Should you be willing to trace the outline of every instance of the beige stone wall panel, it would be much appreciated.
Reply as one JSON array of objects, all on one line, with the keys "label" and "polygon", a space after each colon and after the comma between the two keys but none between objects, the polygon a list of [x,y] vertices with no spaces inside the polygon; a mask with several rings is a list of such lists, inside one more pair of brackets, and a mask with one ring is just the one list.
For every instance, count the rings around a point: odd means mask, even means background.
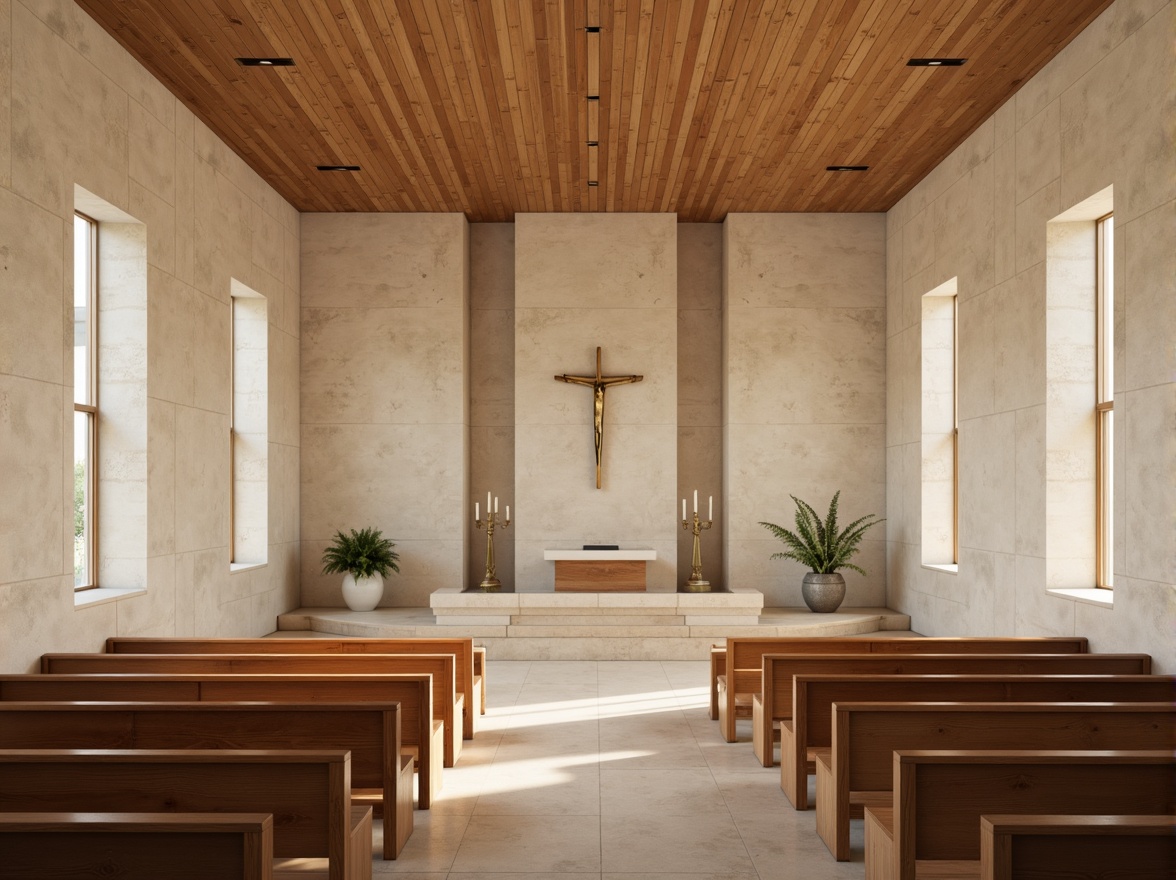
[{"label": "beige stone wall panel", "polygon": [[[997,634],[1088,636],[1094,650],[1149,651],[1159,672],[1176,669],[1176,651],[1173,647],[1176,511],[1171,474],[1176,471],[1173,388],[1173,296],[1176,177],[1171,172],[1173,95],[1173,3],[1162,0],[1118,0],[994,115],[992,182],[967,179],[965,170],[978,154],[957,151],[915,187],[888,215],[888,235],[901,236],[905,310],[926,266],[944,273],[958,261],[962,286],[972,263],[965,241],[993,223],[993,288],[968,292],[991,303],[991,326],[965,310],[961,328],[961,404],[967,417],[961,442],[961,561],[955,594],[941,575],[920,569],[917,542],[919,481],[906,458],[899,472],[890,458],[888,492],[901,494],[900,524],[888,523],[889,605],[912,615],[912,628],[930,635],[949,635],[978,622]],[[1085,267],[1059,248],[1046,273],[1047,223],[1062,211],[1113,184],[1116,222],[1115,582],[1112,608],[1051,596],[1047,585],[1092,586],[1092,530],[1074,526],[1075,511],[1092,510],[1092,452],[1086,440],[1071,442],[1091,407],[1092,333],[1089,316],[1053,294],[1090,288]],[[917,378],[918,362],[888,353],[888,388],[906,390]],[[912,428],[905,406],[888,410],[888,420],[903,420],[902,437]],[[991,416],[976,404],[986,397],[992,371]],[[958,231],[942,229],[943,220],[959,211]]]},{"label": "beige stone wall panel", "polygon": [[[6,190],[0,191],[0,299],[4,304],[4,318],[0,323],[0,373],[61,384],[68,368],[72,385],[72,346],[62,358],[65,333],[72,333],[72,274],[68,315],[66,307],[65,272],[61,261],[67,239],[62,220]],[[72,271],[72,255],[68,263]]]}]

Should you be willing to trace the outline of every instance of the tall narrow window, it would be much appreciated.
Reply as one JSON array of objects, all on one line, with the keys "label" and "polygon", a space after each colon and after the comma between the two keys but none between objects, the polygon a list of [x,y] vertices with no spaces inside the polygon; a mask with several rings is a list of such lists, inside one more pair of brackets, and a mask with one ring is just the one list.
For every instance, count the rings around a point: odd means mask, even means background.
[{"label": "tall narrow window", "polygon": [[234,279],[231,290],[231,369],[232,377],[229,448],[231,483],[230,564],[234,567],[258,565],[267,561],[268,539],[268,324],[266,298]]},{"label": "tall narrow window", "polygon": [[74,579],[75,590],[96,586],[96,534],[97,390],[97,222],[79,213],[74,215],[74,296],[73,300],[74,390],[74,465],[73,469]]},{"label": "tall narrow window", "polygon": [[1113,585],[1113,400],[1114,396],[1113,363],[1114,313],[1113,216],[1109,214],[1097,221],[1096,282],[1096,310],[1097,316],[1096,353],[1097,370],[1096,381],[1096,428],[1097,586],[1110,589]]},{"label": "tall narrow window", "polygon": [[953,278],[923,295],[922,300],[921,343],[921,409],[922,507],[921,540],[923,564],[951,570],[958,564],[958,417],[957,394],[957,279]]}]

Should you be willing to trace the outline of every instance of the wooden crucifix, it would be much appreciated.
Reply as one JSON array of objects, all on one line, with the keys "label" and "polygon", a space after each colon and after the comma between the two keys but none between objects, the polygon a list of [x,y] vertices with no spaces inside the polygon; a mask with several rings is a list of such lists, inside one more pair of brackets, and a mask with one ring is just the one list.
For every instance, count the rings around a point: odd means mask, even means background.
[{"label": "wooden crucifix", "polygon": [[629,384],[642,381],[643,375],[634,375],[607,377],[602,376],[601,363],[601,347],[596,347],[596,376],[580,376],[561,374],[554,377],[557,381],[591,387],[594,392],[594,423],[596,470],[596,488],[601,488],[601,469],[603,440],[605,392],[607,388],[614,385]]}]

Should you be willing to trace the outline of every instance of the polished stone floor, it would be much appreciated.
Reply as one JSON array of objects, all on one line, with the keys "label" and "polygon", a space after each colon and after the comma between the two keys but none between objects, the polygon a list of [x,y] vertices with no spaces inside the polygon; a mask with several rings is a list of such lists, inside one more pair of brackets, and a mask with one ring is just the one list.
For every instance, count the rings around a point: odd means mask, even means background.
[{"label": "polished stone floor", "polygon": [[416,811],[414,833],[398,861],[374,861],[374,873],[423,880],[574,878],[621,880],[704,878],[708,880],[863,878],[861,823],[855,823],[854,862],[837,864],[815,834],[815,812],[796,813],[779,788],[778,770],[761,768],[750,750],[750,722],[740,722],[740,743],[726,744],[708,715],[708,663],[695,661],[489,661],[487,713],[456,767],[445,771],[441,796],[430,811]]}]

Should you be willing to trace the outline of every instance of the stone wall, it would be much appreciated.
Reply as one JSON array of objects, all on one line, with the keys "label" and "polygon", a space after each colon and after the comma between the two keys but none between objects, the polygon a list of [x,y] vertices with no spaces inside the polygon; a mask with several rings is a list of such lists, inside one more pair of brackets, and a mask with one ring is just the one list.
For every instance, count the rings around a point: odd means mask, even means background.
[{"label": "stone wall", "polygon": [[[298,603],[299,335],[298,214],[72,2],[0,2],[0,350],[0,649],[0,671],[27,672],[45,651],[96,651],[110,635],[256,636],[273,630],[275,616]],[[105,380],[101,422],[132,427],[128,434],[110,434],[103,458],[100,533],[107,557],[100,562],[99,591],[75,596],[73,588],[73,483],[72,214],[83,203],[99,220],[100,283],[108,295],[99,334]],[[265,565],[230,574],[229,511],[230,292],[234,279],[265,297],[268,317],[268,544]]]},{"label": "stone wall", "polygon": [[[1171,122],[1176,116],[1173,3],[1160,0],[1118,0],[887,214],[887,527],[890,606],[911,615],[913,628],[930,635],[1082,635],[1095,651],[1150,651],[1160,672],[1176,672],[1176,504],[1176,345],[1176,189]],[[1051,282],[1069,272],[1066,236],[1053,221],[1111,187],[1115,227],[1115,328],[1114,593],[1094,592],[1093,561],[1093,302],[1079,315],[1063,300],[1074,285]],[[960,500],[958,574],[921,567],[921,417],[924,394],[920,379],[922,296],[952,277],[958,277],[959,325]],[[1069,414],[1077,368],[1089,412],[1076,422]],[[1085,239],[1093,244],[1094,220],[1087,215]],[[1048,589],[1080,588],[1068,597]],[[1075,431],[1086,440],[1071,444]]]},{"label": "stone wall", "polygon": [[[885,511],[885,220],[881,214],[731,214],[725,222],[724,318],[724,449],[727,528],[725,554],[728,585],[763,591],[766,606],[803,606],[799,586],[805,570],[797,563],[769,559],[783,546],[758,523],[765,520],[792,529],[795,507],[789,495],[805,500],[823,514],[835,492],[841,489],[840,520],[844,525],[861,516]],[[855,560],[868,575],[846,572],[846,606],[878,606],[886,603],[885,540],[881,526],[868,533]]]},{"label": "stone wall", "polygon": [[374,527],[395,541],[401,570],[387,581],[382,605],[427,607],[433,589],[461,584],[466,568],[465,522],[469,412],[467,388],[468,312],[468,225],[461,214],[305,214],[302,218],[302,352],[301,379],[303,462],[301,483],[302,605],[341,605],[340,575],[321,575],[321,553],[336,531]]}]

